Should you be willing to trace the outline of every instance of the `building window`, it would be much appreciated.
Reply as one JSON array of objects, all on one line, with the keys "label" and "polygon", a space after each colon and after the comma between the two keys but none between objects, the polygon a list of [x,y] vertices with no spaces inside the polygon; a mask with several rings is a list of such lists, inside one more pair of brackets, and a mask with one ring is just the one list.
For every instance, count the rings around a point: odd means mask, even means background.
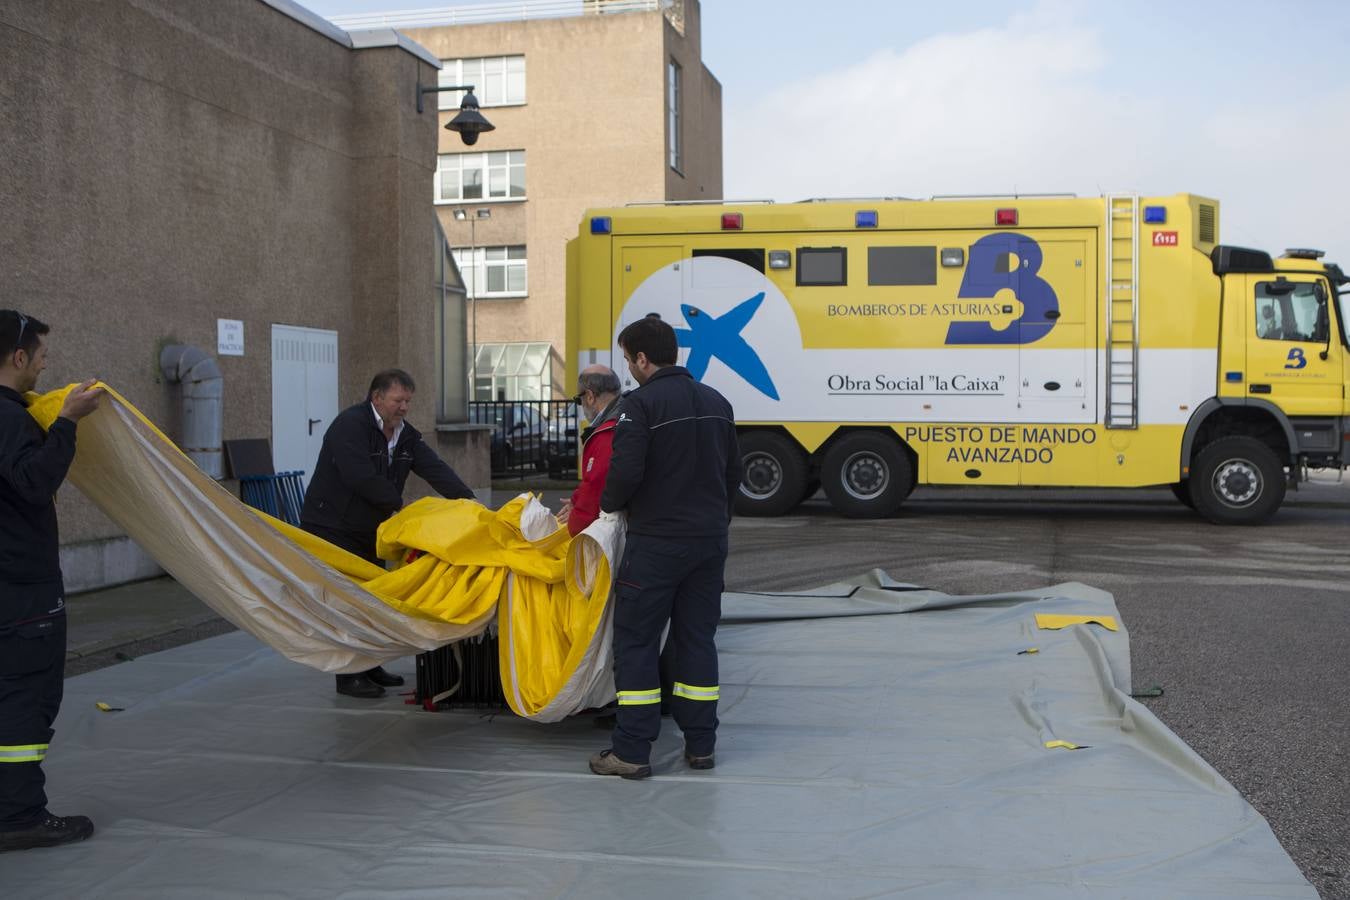
[{"label": "building window", "polygon": [[455,260],[463,274],[470,299],[518,298],[526,296],[528,292],[526,246],[459,248],[454,251]]},{"label": "building window", "polygon": [[[560,355],[547,343],[487,343],[478,345],[475,367],[475,384],[473,401],[545,401],[561,398],[564,387],[564,366]],[[473,421],[489,421],[502,410],[478,406],[473,411]]]},{"label": "building window", "polygon": [[[484,107],[525,104],[526,100],[525,83],[525,56],[514,56],[442,60],[442,68],[438,75],[438,86],[473,85],[480,106]],[[457,109],[462,101],[463,92],[445,92],[438,94],[440,110]]]},{"label": "building window", "polygon": [[511,150],[479,153],[441,154],[434,178],[434,197],[437,202],[457,202],[465,200],[498,199],[520,199],[525,197],[525,150]]},{"label": "building window", "polygon": [[682,71],[680,66],[672,59],[668,64],[668,88],[667,95],[669,164],[672,169],[682,172],[682,138],[681,129]]}]

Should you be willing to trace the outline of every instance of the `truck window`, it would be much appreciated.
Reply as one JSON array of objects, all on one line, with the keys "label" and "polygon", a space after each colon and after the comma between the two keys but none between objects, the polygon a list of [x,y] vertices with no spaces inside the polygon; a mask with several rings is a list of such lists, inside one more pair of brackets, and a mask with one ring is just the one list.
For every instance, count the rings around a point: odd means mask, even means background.
[{"label": "truck window", "polygon": [[1259,339],[1304,342],[1325,342],[1328,335],[1329,321],[1326,301],[1318,299],[1313,283],[1297,283],[1292,291],[1273,289],[1275,282],[1259,282],[1256,289],[1256,329]]},{"label": "truck window", "polygon": [[763,274],[765,270],[765,250],[761,248],[699,248],[692,251],[693,258],[706,257],[720,257],[734,260],[750,267]]},{"label": "truck window", "polygon": [[819,248],[799,247],[797,251],[797,272],[796,285],[801,286],[841,286],[847,284],[846,247]]},{"label": "truck window", "polygon": [[873,286],[900,286],[937,285],[936,266],[937,248],[933,246],[922,247],[874,246],[868,248],[868,285]]}]

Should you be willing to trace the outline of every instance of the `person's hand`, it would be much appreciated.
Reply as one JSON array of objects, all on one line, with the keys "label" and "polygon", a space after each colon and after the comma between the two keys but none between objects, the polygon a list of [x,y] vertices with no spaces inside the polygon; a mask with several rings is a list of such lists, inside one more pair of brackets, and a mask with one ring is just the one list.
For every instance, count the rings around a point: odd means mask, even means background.
[{"label": "person's hand", "polygon": [[91,379],[71,389],[64,401],[58,416],[76,422],[92,412],[97,408],[103,393],[103,389],[94,387],[97,379]]},{"label": "person's hand", "polygon": [[573,507],[570,500],[566,500],[563,504],[556,517],[559,524],[565,526],[568,524]]}]

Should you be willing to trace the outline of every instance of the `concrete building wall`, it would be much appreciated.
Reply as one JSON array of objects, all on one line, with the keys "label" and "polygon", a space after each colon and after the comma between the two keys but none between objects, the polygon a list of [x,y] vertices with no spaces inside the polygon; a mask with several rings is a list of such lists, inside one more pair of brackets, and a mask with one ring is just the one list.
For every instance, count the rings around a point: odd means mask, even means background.
[{"label": "concrete building wall", "polygon": [[[722,100],[720,83],[703,64],[701,54],[701,10],[699,4],[691,0],[682,5],[682,19],[665,23],[665,59],[675,61],[682,69],[683,93],[680,113],[683,162],[679,171],[665,165],[665,200],[723,200],[722,179]],[[668,120],[665,116],[667,98],[662,94],[663,134],[669,140]]]},{"label": "concrete building wall", "polygon": [[[340,404],[359,400],[373,371],[398,364],[423,379],[411,420],[433,433],[436,403],[431,185],[437,137],[436,117],[415,112],[415,84],[435,83],[437,68],[390,32],[390,45],[354,49],[287,14],[286,0],[213,0],[208,4],[168,0],[0,1],[0,218],[0,307],[15,306],[52,324],[52,355],[42,388],[97,376],[117,388],[172,436],[178,435],[178,388],[159,378],[157,356],[165,343],[187,343],[215,354],[218,318],[243,320],[246,355],[218,357],[224,380],[224,438],[271,437],[271,325],[283,323],[338,331]],[[71,588],[98,586],[98,570],[153,572],[127,562],[120,530],[69,487],[58,497]],[[485,441],[444,436],[446,457],[473,484],[488,484]]]},{"label": "concrete building wall", "polygon": [[[441,59],[523,55],[526,59],[526,104],[483,108],[483,112],[497,128],[466,149],[451,132],[441,132],[440,153],[526,150],[526,200],[468,200],[436,206],[451,245],[460,248],[501,245],[526,244],[528,264],[528,298],[477,300],[476,339],[478,343],[547,341],[562,355],[565,345],[565,243],[576,235],[583,210],[592,207],[668,199],[718,199],[722,195],[720,86],[702,64],[697,0],[683,0],[683,33],[660,11],[405,29],[409,37]],[[685,68],[690,162],[683,176],[671,172],[666,160],[665,62],[674,55]],[[491,218],[473,225],[453,219],[454,208],[491,208]],[[441,111],[447,122],[458,110]]]}]

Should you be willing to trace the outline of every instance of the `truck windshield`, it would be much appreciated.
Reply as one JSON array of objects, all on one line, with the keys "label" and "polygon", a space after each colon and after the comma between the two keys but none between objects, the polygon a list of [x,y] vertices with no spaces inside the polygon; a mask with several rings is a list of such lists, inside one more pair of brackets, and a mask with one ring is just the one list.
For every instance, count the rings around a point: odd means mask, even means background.
[{"label": "truck windshield", "polygon": [[1350,346],[1350,328],[1347,327],[1347,320],[1350,319],[1350,293],[1343,293],[1338,295],[1338,304],[1339,320],[1342,333],[1342,339],[1347,346]]}]

